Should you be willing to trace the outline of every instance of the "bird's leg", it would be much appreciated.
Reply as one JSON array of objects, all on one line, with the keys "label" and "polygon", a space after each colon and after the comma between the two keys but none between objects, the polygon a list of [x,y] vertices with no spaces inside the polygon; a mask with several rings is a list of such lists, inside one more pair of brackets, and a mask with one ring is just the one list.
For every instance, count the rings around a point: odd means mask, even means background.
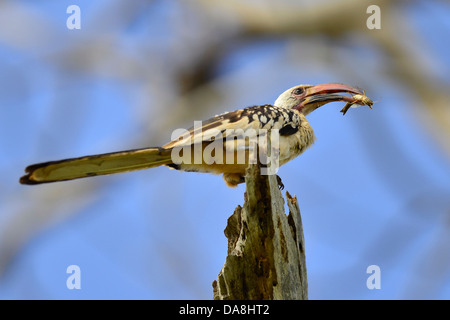
[{"label": "bird's leg", "polygon": [[284,185],[280,176],[276,175],[277,179],[278,187],[281,191],[282,190],[284,189]]},{"label": "bird's leg", "polygon": [[242,175],[238,173],[224,173],[223,175],[223,179],[224,179],[228,187],[236,187],[237,185],[245,182],[245,176]]}]

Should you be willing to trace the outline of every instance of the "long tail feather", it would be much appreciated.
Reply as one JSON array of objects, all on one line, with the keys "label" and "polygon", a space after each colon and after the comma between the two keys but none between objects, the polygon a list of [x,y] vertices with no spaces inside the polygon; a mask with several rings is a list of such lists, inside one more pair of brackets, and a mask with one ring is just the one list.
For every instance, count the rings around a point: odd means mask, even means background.
[{"label": "long tail feather", "polygon": [[157,148],[151,148],[131,150],[67,159],[36,164],[29,166],[25,169],[26,175],[20,178],[20,183],[25,184],[36,184],[52,182],[69,180],[87,177],[125,172],[149,168],[172,163],[171,158],[171,149]]}]

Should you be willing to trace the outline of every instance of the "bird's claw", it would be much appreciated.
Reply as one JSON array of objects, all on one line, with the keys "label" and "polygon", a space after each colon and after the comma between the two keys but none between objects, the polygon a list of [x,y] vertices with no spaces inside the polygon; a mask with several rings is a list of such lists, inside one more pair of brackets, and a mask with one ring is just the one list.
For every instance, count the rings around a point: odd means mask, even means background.
[{"label": "bird's claw", "polygon": [[279,178],[281,177],[277,175],[276,178],[277,176],[277,181],[279,190],[283,190],[284,189],[284,185],[281,178]]}]

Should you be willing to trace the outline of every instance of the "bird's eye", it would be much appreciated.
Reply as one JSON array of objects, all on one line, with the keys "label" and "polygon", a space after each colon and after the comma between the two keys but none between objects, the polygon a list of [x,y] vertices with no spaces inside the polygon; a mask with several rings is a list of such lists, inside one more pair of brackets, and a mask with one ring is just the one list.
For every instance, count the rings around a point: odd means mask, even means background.
[{"label": "bird's eye", "polygon": [[296,88],[293,92],[294,94],[299,95],[303,94],[304,90],[303,88]]}]

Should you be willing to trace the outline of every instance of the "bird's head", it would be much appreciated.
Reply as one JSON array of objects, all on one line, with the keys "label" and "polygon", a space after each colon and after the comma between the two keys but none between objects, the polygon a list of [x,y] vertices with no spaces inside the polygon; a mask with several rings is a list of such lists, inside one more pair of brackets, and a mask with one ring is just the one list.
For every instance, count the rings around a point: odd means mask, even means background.
[{"label": "bird's head", "polygon": [[299,85],[289,89],[280,95],[274,103],[275,106],[290,109],[295,109],[306,115],[325,104],[331,102],[337,101],[354,102],[355,100],[350,96],[341,95],[335,93],[347,93],[353,95],[359,94],[360,95],[364,94],[362,90],[345,84],[333,83],[324,83],[326,84],[312,85]]}]

